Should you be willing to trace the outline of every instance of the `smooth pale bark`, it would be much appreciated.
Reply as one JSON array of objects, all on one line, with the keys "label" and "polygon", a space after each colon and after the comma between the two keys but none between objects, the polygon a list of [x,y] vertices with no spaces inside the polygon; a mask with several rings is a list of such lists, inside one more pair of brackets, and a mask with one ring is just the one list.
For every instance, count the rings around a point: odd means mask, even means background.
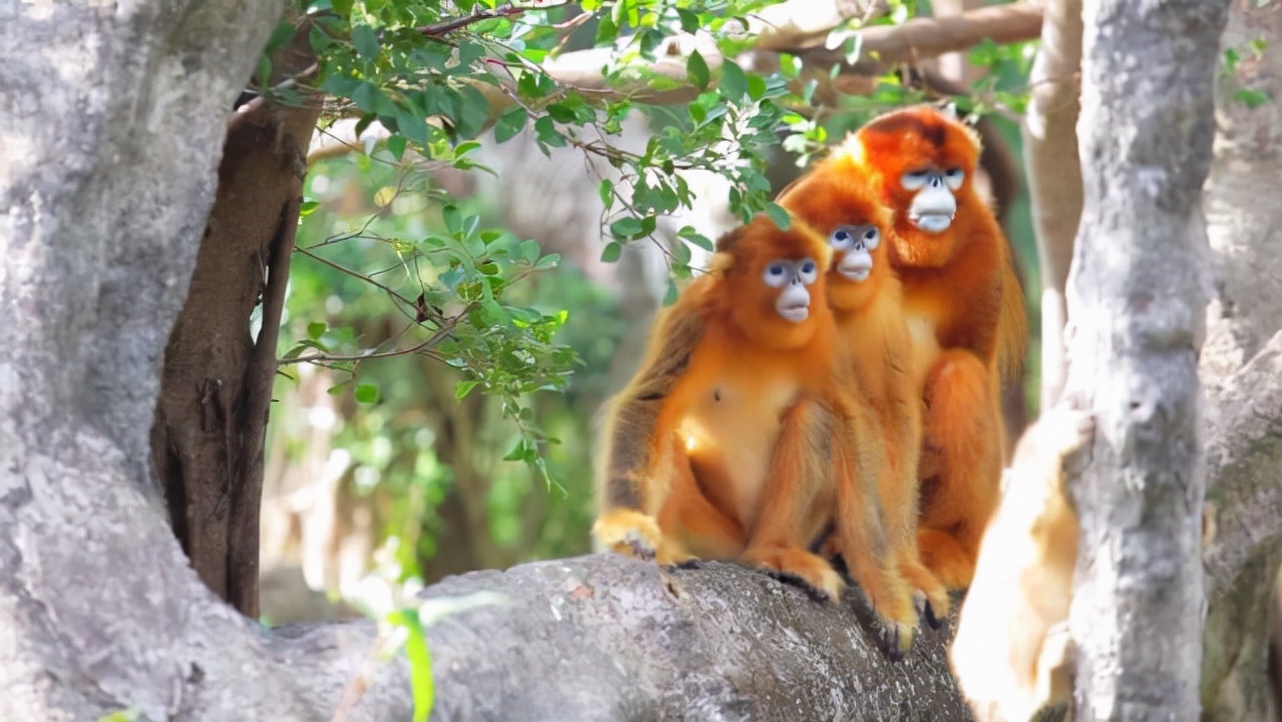
[{"label": "smooth pale bark", "polygon": [[1079,720],[1198,720],[1204,597],[1200,544],[1205,472],[1197,359],[1205,328],[1207,240],[1200,193],[1209,166],[1214,125],[1212,90],[1228,3],[1223,0],[1179,0],[1157,4],[1088,0],[1084,4],[1082,111],[1078,128],[1084,185],[1084,208],[1069,281],[1070,365],[1064,397],[1082,399],[1096,415],[1097,428],[1086,469],[1069,485],[1080,515],[1081,535],[1070,626],[1077,649],[1075,718]]},{"label": "smooth pale bark", "polygon": [[[1208,331],[1198,370],[1208,389],[1207,421],[1208,497],[1219,509],[1217,540],[1207,553],[1209,615],[1206,624],[1202,700],[1207,719],[1214,722],[1261,722],[1278,718],[1275,693],[1266,665],[1270,617],[1279,614],[1272,590],[1282,551],[1282,437],[1277,431],[1282,415],[1282,210],[1276,187],[1282,172],[1282,16],[1276,3],[1261,4],[1251,0],[1234,0],[1221,48],[1241,56],[1235,69],[1218,77],[1215,156],[1206,190],[1206,207],[1215,289],[1207,315]],[[1241,90],[1267,93],[1273,100],[1252,109],[1237,96]],[[1257,39],[1266,41],[1260,53],[1250,46]]]},{"label": "smooth pale bark", "polygon": [[1079,96],[1082,32],[1082,0],[1050,0],[1046,6],[1040,45],[1029,77],[1030,97],[1022,128],[1023,150],[1027,169],[1033,222],[1036,235],[1041,283],[1041,352],[1040,409],[1049,409],[1062,394],[1067,366],[1064,333],[1066,318],[1065,291],[1073,247],[1082,212],[1082,182],[1076,126],[1080,108]]}]

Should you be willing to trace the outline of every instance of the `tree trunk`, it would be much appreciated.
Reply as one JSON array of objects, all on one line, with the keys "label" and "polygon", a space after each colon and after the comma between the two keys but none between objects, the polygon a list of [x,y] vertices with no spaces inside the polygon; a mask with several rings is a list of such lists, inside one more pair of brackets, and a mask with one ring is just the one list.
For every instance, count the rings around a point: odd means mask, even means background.
[{"label": "tree trunk", "polygon": [[[301,197],[306,154],[319,112],[319,104],[300,107],[269,106],[260,99],[241,108],[230,123],[218,176],[218,193],[206,226],[186,302],[166,345],[163,381],[151,439],[153,462],[165,492],[175,533],[202,581],[247,616],[258,617],[259,524],[267,417],[276,370],[277,339]],[[272,65],[279,77],[302,71],[315,61],[305,30],[277,54]],[[250,313],[262,302],[263,311],[258,338],[251,337]]]},{"label": "tree trunk", "polygon": [[1042,41],[1029,76],[1030,98],[1023,127],[1023,149],[1028,175],[1032,216],[1036,235],[1041,283],[1041,340],[1040,407],[1044,410],[1052,407],[1062,393],[1067,365],[1064,334],[1066,319],[1065,292],[1074,240],[1082,215],[1082,180],[1075,126],[1078,119],[1082,32],[1082,0],[1052,0],[1047,5],[1042,30]]},{"label": "tree trunk", "polygon": [[[1219,77],[1216,100],[1218,127],[1214,161],[1205,194],[1215,290],[1208,313],[1208,331],[1199,370],[1208,388],[1208,457],[1211,487],[1207,495],[1219,510],[1217,541],[1207,554],[1209,613],[1206,624],[1202,700],[1206,719],[1216,722],[1256,722],[1278,719],[1277,704],[1266,673],[1269,611],[1279,605],[1271,592],[1282,554],[1282,474],[1282,439],[1277,432],[1282,403],[1282,217],[1276,186],[1282,169],[1282,17],[1276,5],[1237,0],[1232,5],[1221,49],[1241,56],[1236,66]],[[1253,108],[1238,95],[1241,91],[1266,93],[1273,100]],[[1250,45],[1259,39],[1267,42],[1258,52]]]},{"label": "tree trunk", "polygon": [[[368,646],[372,630],[335,627],[292,638],[269,635],[216,600],[191,572],[171,532],[150,462],[148,434],[160,385],[162,352],[183,300],[211,205],[228,112],[280,10],[274,3],[208,0],[200,2],[8,4],[0,16],[0,250],[6,259],[0,285],[8,342],[0,350],[0,685],[0,720],[88,721],[128,708],[151,719],[250,720],[325,719]],[[409,715],[401,665],[380,674],[354,719]]]},{"label": "tree trunk", "polygon": [[1078,127],[1086,199],[1069,281],[1069,313],[1074,329],[1069,345],[1070,368],[1064,396],[1087,400],[1098,421],[1087,468],[1070,486],[1080,517],[1081,535],[1070,626],[1077,649],[1075,713],[1078,720],[1197,720],[1204,594],[1200,550],[1205,471],[1197,358],[1204,331],[1206,236],[1200,193],[1209,163],[1214,126],[1212,88],[1227,5],[1223,0],[1187,0],[1140,4],[1107,0],[1084,2],[1082,117]]}]

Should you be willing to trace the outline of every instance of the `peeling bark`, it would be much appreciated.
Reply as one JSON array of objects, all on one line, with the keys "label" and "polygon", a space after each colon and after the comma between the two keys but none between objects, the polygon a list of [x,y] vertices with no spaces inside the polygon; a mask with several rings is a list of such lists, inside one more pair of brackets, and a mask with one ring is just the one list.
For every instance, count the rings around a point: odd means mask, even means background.
[{"label": "peeling bark", "polygon": [[1227,1],[1197,0],[1142,4],[1105,0],[1085,1],[1081,120],[1078,127],[1086,199],[1069,280],[1068,314],[1073,323],[1065,397],[1085,399],[1098,420],[1086,470],[1069,485],[1080,515],[1081,534],[1070,625],[1077,651],[1075,718],[1081,720],[1197,720],[1204,596],[1200,548],[1205,475],[1197,356],[1204,333],[1206,228],[1201,209],[1201,190],[1210,162],[1214,125],[1212,88]]}]

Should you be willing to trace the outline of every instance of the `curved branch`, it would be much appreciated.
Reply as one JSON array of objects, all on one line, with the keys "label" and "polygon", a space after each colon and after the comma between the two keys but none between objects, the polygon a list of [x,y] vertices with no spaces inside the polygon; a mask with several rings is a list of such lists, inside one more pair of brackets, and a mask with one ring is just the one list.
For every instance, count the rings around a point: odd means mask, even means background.
[{"label": "curved branch", "polygon": [[1000,44],[1036,39],[1039,35],[1044,11],[1043,5],[1029,2],[1017,2],[1006,5],[991,6],[948,17],[919,17],[897,25],[871,27],[856,32],[862,39],[861,58],[853,65],[845,64],[844,53],[839,50],[821,49],[807,50],[797,54],[808,62],[827,66],[842,64],[844,73],[879,74],[888,66],[900,62],[912,62],[949,52],[968,49],[988,38]]}]

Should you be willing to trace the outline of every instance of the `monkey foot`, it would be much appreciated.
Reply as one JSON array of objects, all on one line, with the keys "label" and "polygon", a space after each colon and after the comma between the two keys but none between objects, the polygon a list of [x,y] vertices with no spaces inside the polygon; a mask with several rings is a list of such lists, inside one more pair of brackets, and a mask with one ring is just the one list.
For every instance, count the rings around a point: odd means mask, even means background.
[{"label": "monkey foot", "polygon": [[834,601],[839,599],[844,583],[841,578],[828,562],[816,555],[797,547],[777,546],[762,546],[749,549],[742,556],[742,561],[763,569],[775,579],[803,587],[812,597],[822,601]]},{"label": "monkey foot", "polygon": [[607,512],[599,517],[592,530],[593,535],[607,548],[615,552],[644,559],[655,559],[663,545],[663,537],[656,520],[652,517],[636,511],[623,509],[616,509]]}]

